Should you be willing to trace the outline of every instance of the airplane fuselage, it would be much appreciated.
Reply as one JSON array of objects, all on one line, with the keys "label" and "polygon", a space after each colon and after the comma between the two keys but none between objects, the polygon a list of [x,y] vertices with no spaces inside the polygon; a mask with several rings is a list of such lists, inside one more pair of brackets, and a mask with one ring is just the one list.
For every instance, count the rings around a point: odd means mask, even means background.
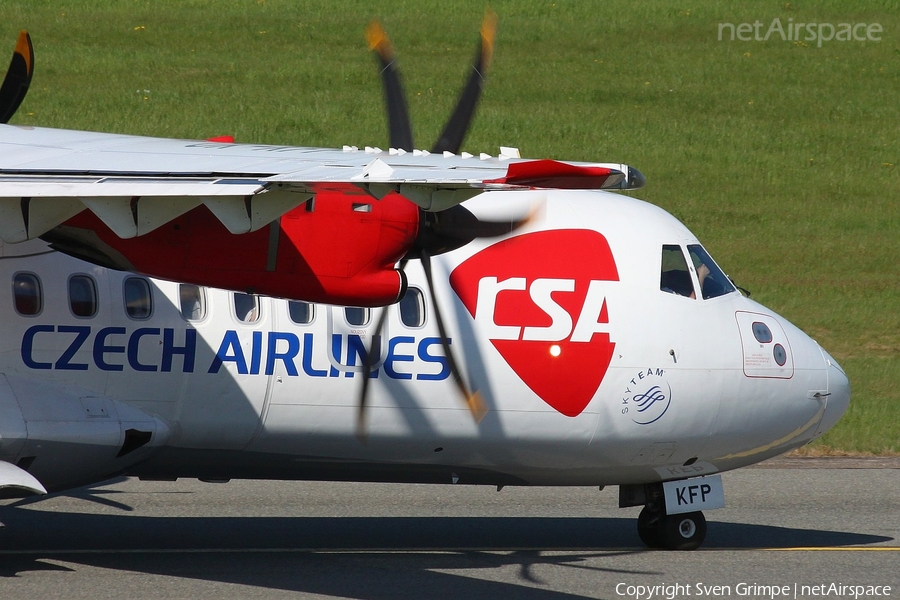
[{"label": "airplane fuselage", "polygon": [[[271,478],[539,485],[597,485],[649,483],[715,473],[760,461],[804,444],[827,430],[845,409],[850,396],[846,376],[818,344],[777,314],[740,294],[723,279],[707,298],[698,240],[674,218],[651,204],[605,192],[488,192],[466,204],[475,212],[497,210],[498,205],[545,203],[539,220],[499,241],[478,241],[434,259],[438,301],[449,322],[449,337],[470,382],[483,394],[490,412],[480,424],[474,423],[453,386],[422,273],[414,260],[406,269],[415,300],[379,309],[356,309],[260,297],[160,280],[102,268],[53,252],[41,242],[4,246],[0,274],[14,292],[0,296],[3,318],[0,354],[0,460],[24,466],[49,489],[60,489],[125,473],[151,478]],[[365,442],[357,438],[355,425],[364,360],[380,310],[390,313],[372,376]],[[18,304],[15,287],[23,274],[39,282],[40,308],[33,314]],[[680,252],[688,292],[666,286]],[[85,300],[83,291],[93,284],[96,298]]]}]

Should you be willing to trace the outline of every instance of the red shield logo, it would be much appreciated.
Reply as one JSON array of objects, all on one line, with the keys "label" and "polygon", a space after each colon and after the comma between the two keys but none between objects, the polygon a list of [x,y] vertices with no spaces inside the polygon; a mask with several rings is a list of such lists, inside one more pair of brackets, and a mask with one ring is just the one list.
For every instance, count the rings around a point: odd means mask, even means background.
[{"label": "red shield logo", "polygon": [[610,283],[619,279],[616,264],[606,238],[598,232],[589,230],[552,230],[525,234],[495,244],[469,258],[451,273],[450,284],[474,319],[479,332],[487,336],[500,354],[526,385],[554,409],[567,416],[576,416],[583,411],[603,381],[615,349],[608,332],[609,319],[606,298]]}]

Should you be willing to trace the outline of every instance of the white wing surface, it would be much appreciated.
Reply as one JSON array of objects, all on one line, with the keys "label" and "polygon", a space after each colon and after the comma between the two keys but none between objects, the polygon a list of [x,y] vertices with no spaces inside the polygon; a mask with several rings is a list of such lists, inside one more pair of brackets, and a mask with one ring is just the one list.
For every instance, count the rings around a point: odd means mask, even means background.
[{"label": "white wing surface", "polygon": [[312,197],[318,191],[352,183],[378,199],[394,191],[428,211],[440,211],[464,201],[485,190],[549,187],[622,189],[632,187],[641,177],[626,165],[529,160],[505,156],[437,155],[422,151],[346,147],[339,149],[240,144],[158,138],[6,125],[0,125],[0,237],[11,244],[40,236],[86,208],[92,211],[120,237],[126,238],[144,234],[204,203],[233,234],[256,230]]}]

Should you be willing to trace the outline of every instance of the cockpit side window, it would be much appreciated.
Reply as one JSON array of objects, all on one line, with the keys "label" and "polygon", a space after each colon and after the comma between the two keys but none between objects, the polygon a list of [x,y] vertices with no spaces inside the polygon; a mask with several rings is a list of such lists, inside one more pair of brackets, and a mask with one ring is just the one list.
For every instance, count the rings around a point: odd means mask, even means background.
[{"label": "cockpit side window", "polygon": [[730,280],[716,264],[702,246],[696,244],[687,246],[688,252],[697,274],[701,289],[703,299],[710,299],[736,291],[735,287]]},{"label": "cockpit side window", "polygon": [[660,289],[665,292],[676,294],[682,296],[694,298],[695,294],[693,283],[683,251],[679,245],[663,245],[662,252]]}]

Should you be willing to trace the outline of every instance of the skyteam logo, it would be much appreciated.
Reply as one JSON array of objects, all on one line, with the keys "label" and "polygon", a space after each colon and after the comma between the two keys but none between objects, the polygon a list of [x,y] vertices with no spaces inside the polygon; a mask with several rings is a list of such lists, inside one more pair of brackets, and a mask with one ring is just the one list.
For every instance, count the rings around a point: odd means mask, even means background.
[{"label": "skyteam logo", "polygon": [[648,425],[657,421],[665,415],[672,401],[672,388],[665,380],[665,370],[661,368],[649,368],[637,372],[635,376],[630,380],[623,396],[621,411],[623,415],[628,415],[634,423],[641,425]]},{"label": "skyteam logo", "polygon": [[607,294],[619,279],[615,261],[606,238],[597,231],[568,229],[537,232],[518,236],[495,244],[476,254],[457,267],[450,276],[450,284],[474,319],[478,330],[489,338],[494,347],[525,384],[549,405],[564,415],[574,417],[583,412],[604,379],[616,345],[610,339]]}]

